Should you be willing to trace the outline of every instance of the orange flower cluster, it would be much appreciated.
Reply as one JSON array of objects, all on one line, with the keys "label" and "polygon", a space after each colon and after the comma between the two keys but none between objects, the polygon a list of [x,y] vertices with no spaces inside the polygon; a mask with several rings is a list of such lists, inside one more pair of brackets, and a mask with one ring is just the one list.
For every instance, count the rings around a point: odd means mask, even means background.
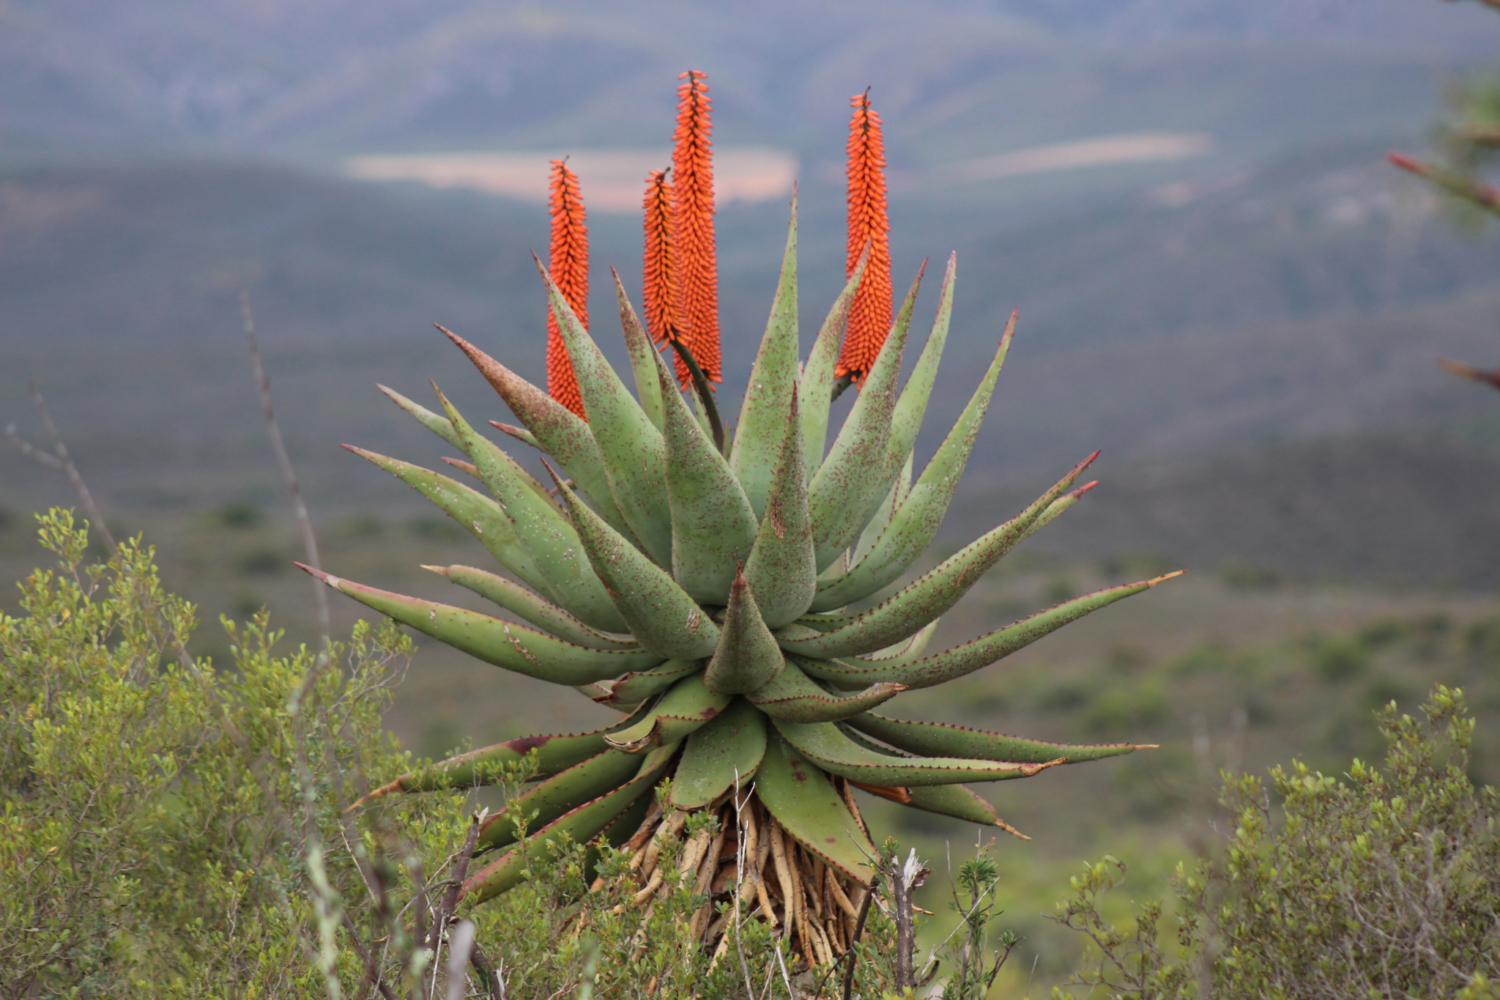
[{"label": "orange flower cluster", "polygon": [[890,330],[893,318],[893,297],[883,142],[880,117],[871,109],[867,91],[852,98],[853,111],[847,148],[847,253],[846,276],[852,273],[868,242],[871,246],[869,262],[851,307],[846,333],[836,367],[836,376],[852,375],[860,385],[871,369]]},{"label": "orange flower cluster", "polygon": [[[710,106],[704,74],[691,70],[678,77],[686,81],[679,86],[679,106],[673,153],[673,212],[672,239],[675,268],[681,296],[680,322],[682,338],[710,381],[722,381],[715,238]],[[685,387],[690,376],[679,358],[677,375]]]},{"label": "orange flower cluster", "polygon": [[673,187],[668,178],[668,170],[652,171],[648,176],[644,204],[643,300],[647,326],[652,338],[663,346],[681,336],[682,326],[679,316],[681,305],[681,292],[676,271],[673,238]]},{"label": "orange flower cluster", "polygon": [[[564,160],[552,160],[549,204],[552,220],[549,259],[549,270],[552,278],[582,324],[587,328],[588,250],[585,208],[581,198],[577,176],[566,167]],[[574,370],[559,332],[557,318],[549,305],[548,314],[547,373],[549,394],[579,416],[587,420]]]}]

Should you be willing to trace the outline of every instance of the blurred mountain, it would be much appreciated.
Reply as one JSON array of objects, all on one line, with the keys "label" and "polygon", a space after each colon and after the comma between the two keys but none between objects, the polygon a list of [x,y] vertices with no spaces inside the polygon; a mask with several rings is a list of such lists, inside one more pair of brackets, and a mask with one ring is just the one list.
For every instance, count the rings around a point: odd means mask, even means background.
[{"label": "blurred mountain", "polygon": [[[227,0],[7,0],[0,4],[0,142],[9,158],[170,150],[318,158],[366,150],[660,143],[669,139],[674,76],[690,65],[710,72],[721,131],[739,142],[781,143],[836,161],[845,96],[874,85],[880,106],[908,137],[895,154],[897,163],[1047,140],[1146,119],[1221,128],[1227,141],[1243,145],[1309,132],[1318,119],[1342,132],[1425,109],[1438,74],[1487,55],[1497,37],[1495,19],[1475,7],[1399,0],[1272,0],[1235,4],[1203,0],[974,0],[958,4],[885,0],[761,0],[750,7],[691,4],[678,0],[585,0],[545,4],[483,0],[323,0],[315,3]],[[1264,120],[1273,107],[1284,121]]]}]

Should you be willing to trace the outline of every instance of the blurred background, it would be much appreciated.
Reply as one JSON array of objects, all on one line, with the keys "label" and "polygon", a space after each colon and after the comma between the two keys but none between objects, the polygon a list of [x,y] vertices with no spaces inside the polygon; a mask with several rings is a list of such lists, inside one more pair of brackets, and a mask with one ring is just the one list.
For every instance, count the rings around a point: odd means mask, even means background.
[{"label": "blurred background", "polygon": [[[1336,771],[1377,750],[1371,708],[1394,698],[1408,708],[1437,680],[1465,685],[1481,718],[1476,777],[1496,780],[1500,558],[1500,396],[1437,370],[1436,356],[1500,362],[1500,240],[1383,160],[1387,149],[1422,153],[1451,93],[1500,52],[1500,18],[1478,5],[1419,0],[980,0],[949,3],[761,0],[749,5],[441,0],[0,0],[0,418],[32,441],[45,439],[25,387],[35,379],[116,534],[145,532],[172,587],[200,605],[199,654],[228,660],[219,614],[243,617],[267,606],[295,643],[313,634],[295,527],[266,442],[240,330],[239,292],[251,294],[282,425],[332,571],[378,585],[461,602],[416,566],[486,558],[412,491],[337,446],[344,441],[431,465],[445,449],[379,395],[377,381],[427,403],[433,378],[472,419],[509,419],[502,403],[429,324],[442,322],[534,381],[543,381],[544,303],[528,252],[547,252],[546,160],[570,155],[590,214],[595,335],[619,359],[608,266],[639,295],[641,181],[668,160],[678,72],[707,71],[715,111],[726,411],[733,415],[769,308],[793,180],[800,184],[803,349],[843,280],[843,155],[849,96],[867,88],[885,121],[896,284],[959,253],[954,333],[918,454],[922,463],[958,413],[1014,306],[1020,331],[943,539],[950,550],[1008,516],[1095,447],[1101,488],[994,571],[943,625],[953,642],[1102,584],[1187,567],[1187,577],[1090,618],[962,684],[897,703],[898,712],[1051,738],[1161,742],[1163,749],[994,790],[1002,814],[1036,839],[1000,845],[1022,949],[1012,963],[1048,983],[1067,970],[1072,948],[1039,919],[1079,861],[1110,850],[1136,867],[1130,892],[1160,895],[1166,871],[1213,838],[1215,772],[1298,757]],[[420,642],[390,726],[422,755],[542,729],[594,726],[608,711]],[[41,561],[30,511],[77,502],[64,479],[0,447],[0,578],[16,581]],[[966,849],[974,832],[935,817],[879,817],[934,857]],[[938,281],[928,280],[917,314],[929,323]],[[341,630],[357,616],[351,601],[334,603]]]}]

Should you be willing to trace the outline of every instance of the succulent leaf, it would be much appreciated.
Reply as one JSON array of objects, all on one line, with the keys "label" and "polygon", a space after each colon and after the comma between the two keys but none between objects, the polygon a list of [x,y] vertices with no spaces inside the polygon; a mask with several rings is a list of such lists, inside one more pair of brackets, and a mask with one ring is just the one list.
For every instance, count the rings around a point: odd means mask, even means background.
[{"label": "succulent leaf", "polygon": [[1012,316],[995,356],[970,401],[868,554],[843,576],[821,583],[811,608],[820,611],[838,608],[867,597],[896,580],[928,547],[937,534],[966,465],[1014,333],[1016,317]]},{"label": "succulent leaf", "polygon": [[798,398],[803,434],[803,452],[808,482],[812,480],[824,458],[835,367],[842,339],[846,330],[851,304],[867,268],[870,253],[868,244],[824,322],[805,364],[799,381]]},{"label": "succulent leaf", "polygon": [[613,705],[628,705],[639,704],[649,698],[666,690],[678,681],[701,670],[701,660],[668,660],[647,671],[629,673],[612,682],[606,682],[601,685],[605,692],[602,702]]},{"label": "succulent leaf", "polygon": [[915,809],[953,817],[985,826],[998,826],[1013,833],[1017,832],[1001,819],[991,804],[967,786],[959,784],[921,786],[910,788],[908,801],[903,804]]},{"label": "succulent leaf", "polygon": [[894,720],[870,712],[847,719],[847,724],[898,749],[922,756],[957,757],[1024,763],[1044,763],[1064,758],[1066,763],[1076,763],[1131,753],[1140,747],[1130,744],[1088,745],[1067,745],[1033,740],[947,724]]},{"label": "succulent leaf", "polygon": [[477,851],[487,851],[505,847],[515,842],[519,834],[516,822],[518,816],[525,817],[528,829],[544,827],[564,814],[627,782],[640,768],[640,759],[607,748],[602,752],[541,782],[507,803],[506,807],[488,816],[482,824],[476,846]]},{"label": "succulent leaf", "polygon": [[627,524],[652,559],[662,566],[671,564],[671,524],[666,502],[661,489],[665,471],[665,449],[661,433],[627,390],[538,260],[537,265],[546,284],[550,303],[559,322],[559,330],[573,365],[591,431],[600,448],[611,493]]},{"label": "succulent leaf", "polygon": [[501,776],[506,764],[518,764],[534,752],[537,769],[535,776],[541,778],[550,777],[608,749],[604,739],[605,729],[588,733],[525,737],[499,743],[464,753],[407,773],[362,797],[354,806],[397,792],[419,792],[476,787],[495,783]]},{"label": "succulent leaf", "polygon": [[671,513],[673,577],[684,591],[701,603],[721,606],[727,603],[737,569],[749,555],[757,533],[756,518],[727,461],[696,422],[663,364],[657,367],[663,410],[663,435],[667,445],[666,487]]},{"label": "succulent leaf", "polygon": [[424,567],[516,614],[545,631],[576,645],[596,649],[626,649],[639,648],[633,637],[607,633],[592,629],[567,612],[517,583],[484,570],[460,565],[446,567],[430,566]]},{"label": "succulent leaf", "polygon": [[393,474],[420,492],[478,539],[502,565],[534,589],[550,595],[550,582],[537,566],[529,551],[522,545],[506,512],[492,499],[456,481],[421,467],[349,445],[343,445],[346,449]]},{"label": "succulent leaf", "polygon": [[626,626],[596,575],[591,573],[582,553],[576,532],[544,488],[500,448],[473,430],[448,400],[440,395],[445,411],[483,479],[511,519],[516,535],[532,556],[540,572],[546,577],[550,596],[590,627],[611,631],[624,631]]},{"label": "succulent leaf", "polygon": [[532,863],[549,856],[553,845],[565,836],[574,843],[587,842],[606,828],[640,797],[648,792],[670,760],[669,756],[646,761],[653,767],[640,773],[628,782],[594,800],[572,810],[534,833],[523,846],[492,862],[465,881],[461,898],[476,904],[504,892],[518,884]]},{"label": "succulent leaf", "polygon": [[786,401],[796,390],[799,346],[797,278],[797,203],[794,191],[787,240],[771,314],[748,383],[736,433],[736,444],[731,457],[731,468],[745,492],[756,517],[764,518],[775,472],[784,448],[787,416]]},{"label": "succulent leaf", "polygon": [[720,714],[730,703],[732,696],[715,692],[705,686],[701,675],[694,674],[678,682],[650,708],[636,724],[608,733],[605,738],[609,746],[624,753],[633,754],[676,743]]},{"label": "succulent leaf", "polygon": [[831,693],[811,680],[799,664],[806,665],[804,661],[789,659],[783,669],[772,681],[745,696],[769,717],[808,723],[823,723],[850,717],[889,700],[906,688],[902,684],[878,683],[843,697]]},{"label": "succulent leaf", "polygon": [[662,661],[662,657],[643,649],[625,650],[588,649],[519,625],[468,610],[409,597],[362,585],[295,563],[315,578],[381,613],[493,665],[553,683],[571,685],[584,684],[616,676],[627,671],[646,669]]},{"label": "succulent leaf", "polygon": [[745,570],[751,589],[757,596],[757,606],[768,628],[775,629],[794,621],[807,610],[815,594],[817,572],[802,453],[802,438],[796,386],[786,394],[790,405],[784,421],[781,449],[770,485],[766,505]]},{"label": "succulent leaf", "polygon": [[[439,325],[438,330],[460,348],[523,424],[531,439],[528,443],[546,453],[573,479],[606,521],[624,534],[629,531],[611,493],[600,450],[587,423],[544,391],[514,373],[472,344]],[[505,425],[494,425],[520,439],[527,439]]]},{"label": "succulent leaf", "polygon": [[743,572],[737,570],[730,593],[719,641],[704,673],[704,682],[711,690],[728,694],[741,694],[762,688],[784,669],[785,661],[775,638],[762,619],[752,591]]},{"label": "succulent leaf", "polygon": [[877,855],[874,846],[822,770],[814,766],[776,734],[770,733],[756,780],[758,795],[768,810],[791,836],[806,848],[849,877],[868,885],[872,875],[870,863]]},{"label": "succulent leaf", "polygon": [[772,718],[776,728],[800,753],[828,773],[873,785],[911,787],[948,784],[967,781],[989,781],[1029,777],[1060,761],[1052,761],[1035,764],[942,757],[921,757],[899,758],[876,752],[854,741],[837,726],[828,724],[795,722]]},{"label": "succulent leaf", "polygon": [[558,479],[558,484],[589,562],[628,626],[628,631],[645,647],[668,659],[698,660],[711,654],[719,639],[719,628],[663,569],[606,524],[597,514],[587,507]]},{"label": "succulent leaf", "polygon": [[1076,479],[1098,453],[1094,453],[1016,517],[989,532],[892,597],[871,610],[842,618],[844,624],[815,636],[790,637],[784,629],[778,640],[786,651],[812,657],[825,658],[872,652],[912,635],[953,606],[988,569],[1025,536],[1025,531]]},{"label": "succulent leaf", "polygon": [[1141,592],[1180,573],[1174,573],[1154,579],[1106,589],[1075,598],[969,642],[926,658],[897,664],[885,664],[869,660],[809,660],[809,670],[815,675],[843,686],[885,681],[900,683],[914,689],[935,686],[976,671],[1032,643],[1074,620],[1117,601]]},{"label": "succulent leaf", "polygon": [[377,384],[377,388],[401,408],[413,416],[425,427],[455,447],[463,448],[448,419],[423,407],[401,394],[383,385]]},{"label": "succulent leaf", "polygon": [[611,268],[624,337],[641,408],[653,425],[660,430],[662,425],[661,395],[657,370],[659,360],[650,336],[642,324],[625,290],[617,272]]},{"label": "succulent leaf", "polygon": [[732,787],[744,787],[753,778],[766,752],[767,729],[764,715],[743,699],[736,699],[720,715],[688,736],[681,759],[673,778],[669,800],[675,808],[687,810],[707,806]]},{"label": "succulent leaf", "polygon": [[908,327],[898,324],[887,338],[845,422],[808,487],[818,570],[826,568],[856,539],[863,526],[863,515],[890,486],[883,482],[883,463],[896,397],[896,386]]}]

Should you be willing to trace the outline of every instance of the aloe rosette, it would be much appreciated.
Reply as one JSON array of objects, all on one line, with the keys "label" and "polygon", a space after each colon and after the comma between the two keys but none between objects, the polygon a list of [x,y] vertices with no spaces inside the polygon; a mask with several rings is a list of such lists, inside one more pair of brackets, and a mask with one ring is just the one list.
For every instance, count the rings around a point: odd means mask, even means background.
[{"label": "aloe rosette", "polygon": [[[431,411],[387,388],[385,394],[468,458],[458,464],[484,488],[361,449],[351,449],[415,488],[476,537],[507,575],[471,566],[426,567],[491,602],[512,619],[396,594],[323,573],[323,582],[385,615],[505,670],[576,688],[622,716],[597,732],[522,738],[478,749],[404,775],[369,796],[475,786],[494,781],[506,764],[531,759],[535,784],[483,824],[478,849],[493,858],[463,886],[467,898],[482,902],[518,885],[531,859],[556,840],[605,841],[630,851],[642,907],[686,878],[705,896],[690,931],[709,947],[723,946],[726,915],[715,918],[714,901],[733,898],[784,932],[808,964],[827,963],[847,950],[876,852],[852,791],[857,787],[916,809],[1010,829],[971,784],[1030,777],[1050,767],[1130,753],[1136,745],[1061,745],[937,723],[898,721],[876,711],[905,691],[938,685],[981,669],[1075,619],[1151,587],[1165,576],[1078,597],[940,653],[927,650],[940,617],[1007,552],[1080,499],[1087,458],[1021,512],[910,582],[900,582],[935,538],[972,447],[1015,331],[1014,314],[969,402],[919,475],[913,450],[951,324],[956,264],[948,262],[931,331],[904,386],[898,385],[917,288],[914,283],[862,380],[847,418],[826,448],[832,398],[852,380],[835,374],[849,316],[871,258],[861,253],[803,363],[799,364],[796,198],[777,287],[738,420],[723,434],[705,378],[690,405],[616,277],[614,284],[636,392],[628,391],[547,269],[538,264],[581,402],[581,415],[446,329],[522,424],[495,426],[545,453],[552,482],[541,483],[440,396]],[[718,816],[685,844],[663,853],[699,809]],[[513,816],[529,817],[523,840]]]}]

